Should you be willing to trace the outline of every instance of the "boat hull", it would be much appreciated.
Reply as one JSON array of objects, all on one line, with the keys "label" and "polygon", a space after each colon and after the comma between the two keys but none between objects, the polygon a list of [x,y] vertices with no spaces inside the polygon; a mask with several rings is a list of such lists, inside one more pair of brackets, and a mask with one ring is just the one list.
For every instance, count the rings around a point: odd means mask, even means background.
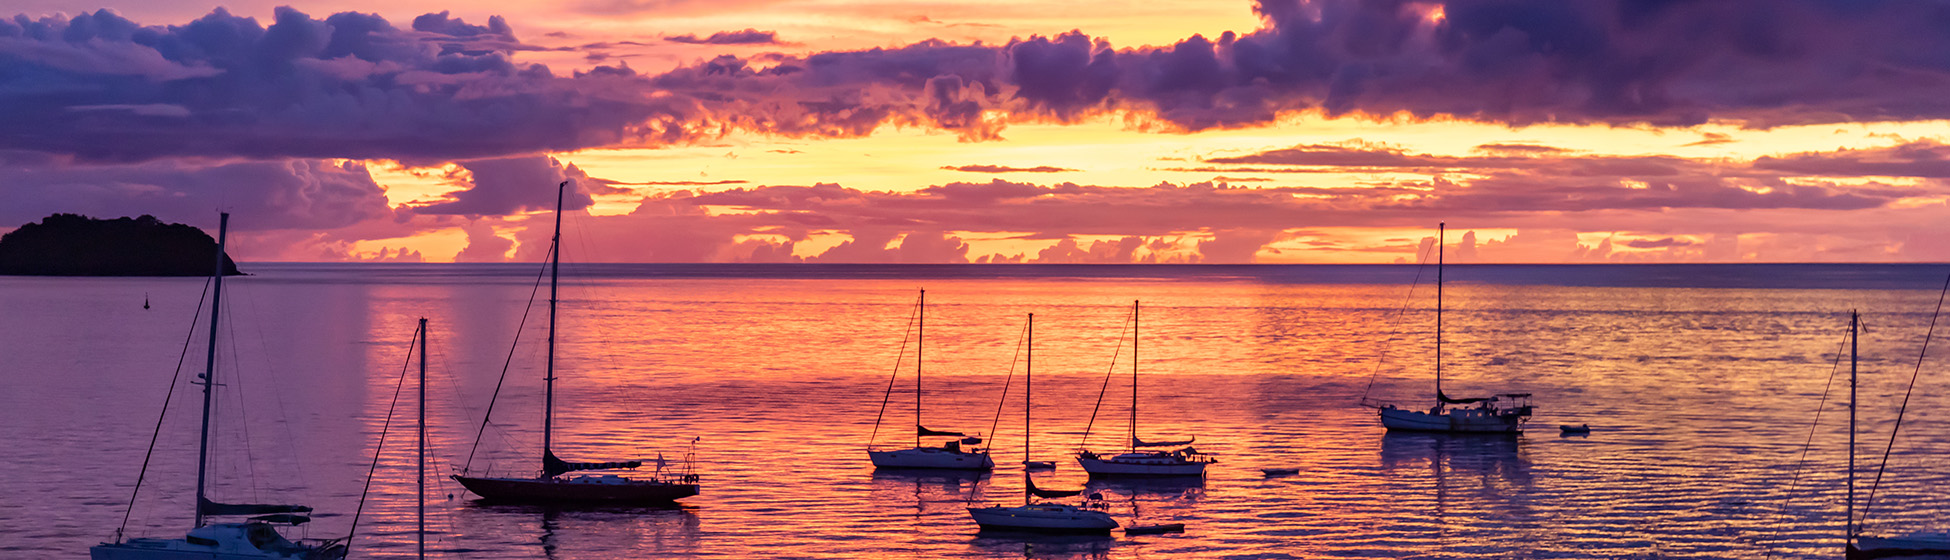
[{"label": "boat hull", "polygon": [[293,542],[281,535],[269,524],[257,522],[241,523],[219,523],[191,529],[185,537],[176,539],[136,538],[114,543],[104,543],[90,548],[90,559],[95,560],[174,560],[187,559],[210,560],[343,560],[347,555],[347,545],[334,541]]},{"label": "boat hull", "polygon": [[[130,546],[126,543],[116,544],[105,543],[90,548],[90,560],[343,560],[346,556],[346,549],[342,546],[316,550],[306,553],[288,554],[262,553],[258,554],[213,552],[207,550],[156,548]],[[187,548],[196,546],[183,543]]]},{"label": "boat hull", "polygon": [[1168,477],[1172,478],[1189,477],[1202,477],[1209,462],[1200,462],[1177,460],[1163,460],[1155,459],[1150,456],[1140,457],[1130,457],[1126,454],[1107,459],[1088,455],[1079,455],[1078,461],[1082,468],[1092,477]]},{"label": "boat hull", "polygon": [[582,479],[527,479],[472,477],[454,475],[453,479],[474,494],[491,501],[530,503],[643,504],[669,503],[679,499],[697,495],[700,490],[698,484],[622,479],[615,477],[595,477],[594,481]]},{"label": "boat hull", "polygon": [[1036,504],[1026,506],[969,508],[970,515],[983,530],[1076,534],[1107,534],[1118,526],[1115,520],[1106,512],[1063,505]]},{"label": "boat hull", "polygon": [[909,469],[932,469],[986,471],[994,469],[994,463],[988,454],[954,451],[938,448],[924,448],[917,448],[886,451],[868,451],[873,465],[878,468]]},{"label": "boat hull", "polygon": [[1901,537],[1874,537],[1862,536],[1856,537],[1854,544],[1848,548],[1845,557],[1851,560],[1858,559],[1891,558],[1950,558],[1950,535],[1914,535]]},{"label": "boat hull", "polygon": [[1518,433],[1522,431],[1523,418],[1515,414],[1476,414],[1472,409],[1461,409],[1438,414],[1394,408],[1382,408],[1379,413],[1380,421],[1386,429],[1397,431],[1447,433]]}]

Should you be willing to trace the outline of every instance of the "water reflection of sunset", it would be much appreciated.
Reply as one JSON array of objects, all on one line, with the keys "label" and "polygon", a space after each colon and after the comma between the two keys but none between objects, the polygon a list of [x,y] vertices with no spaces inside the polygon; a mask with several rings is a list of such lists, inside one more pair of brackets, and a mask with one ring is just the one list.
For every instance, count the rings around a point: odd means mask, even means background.
[{"label": "water reflection of sunset", "polygon": [[[1763,542],[1805,558],[1829,549],[1839,484],[1838,430],[1825,427],[1784,518],[1782,473],[1791,469],[1838,340],[1836,309],[1914,310],[1921,291],[1570,287],[1471,280],[1485,269],[1453,269],[1445,316],[1448,382],[1462,388],[1507,387],[1540,395],[1532,431],[1510,440],[1385,435],[1359,397],[1413,404],[1429,398],[1431,294],[1388,281],[1414,278],[1413,268],[1387,269],[1377,283],[1316,284],[1221,276],[1113,278],[869,278],[569,276],[563,292],[557,428],[564,456],[678,461],[695,437],[705,492],[672,509],[557,509],[479,504],[441,476],[430,494],[434,550],[453,558],[604,558],[620,556],[877,557],[942,556],[1114,558],[1286,553],[1302,557],[1488,555],[1537,550],[1601,557],[1679,551],[1719,557],[1762,557]],[[429,316],[434,474],[445,475],[464,464],[536,276],[457,268],[411,269],[377,280],[341,277],[331,269],[287,264],[236,280],[234,347],[247,417],[274,421],[250,434],[259,462],[219,468],[221,494],[298,493],[322,512],[349,513],[418,317]],[[862,454],[918,287],[929,289],[928,416],[984,432],[993,420],[1024,312],[1037,313],[1036,438],[1039,456],[1060,461],[1038,484],[1103,492],[1120,523],[1186,523],[1185,534],[1046,541],[977,535],[965,507],[1021,497],[1019,394],[1000,406],[994,473],[984,476],[873,471]],[[1203,481],[1089,481],[1067,454],[1079,446],[1100,390],[1109,392],[1091,436],[1092,446],[1118,442],[1127,419],[1128,353],[1103,385],[1131,300],[1143,299],[1141,418],[1146,434],[1197,434],[1197,449],[1221,457]],[[472,471],[527,475],[538,467],[542,327],[531,315]],[[1884,432],[1924,313],[1873,313],[1864,343],[1864,433]],[[394,558],[412,549],[411,437],[389,439],[359,538],[362,552]],[[1916,464],[1947,449],[1944,412],[1911,408],[1914,438],[1896,450],[1905,477],[1878,506],[1889,521],[1927,519],[1941,501],[1923,488],[1941,478]],[[100,390],[100,380],[29,377],[29,391],[86,394],[117,403],[103,415],[37,429],[50,435],[138,433],[154,407],[152,395]],[[51,300],[21,307],[21,316],[78,313],[124,320],[132,331],[177,331],[198,285],[168,281],[149,287],[158,309],[142,315]],[[166,459],[151,474],[159,490],[137,510],[143,532],[175,530],[175,477],[192,466]],[[101,451],[41,445],[98,464],[121,465],[132,442],[113,440]],[[172,353],[182,339],[132,334],[128,356]],[[91,355],[99,371],[153,371],[156,366]],[[47,369],[75,354],[42,349],[21,356]],[[1556,423],[1589,423],[1598,429],[1588,438],[1558,438]],[[348,516],[320,516],[310,535],[342,533]],[[185,443],[178,414],[165,429],[165,446]],[[80,508],[89,523],[119,514],[115,506]],[[913,403],[895,397],[887,413],[901,426]],[[70,488],[68,469],[40,469],[54,486]],[[33,342],[40,335],[9,322],[5,333]],[[1298,468],[1298,475],[1267,479],[1260,468]],[[29,453],[13,460],[55,464],[68,459]],[[124,284],[100,281],[77,289],[119,291]],[[232,425],[225,441],[246,441]]]}]

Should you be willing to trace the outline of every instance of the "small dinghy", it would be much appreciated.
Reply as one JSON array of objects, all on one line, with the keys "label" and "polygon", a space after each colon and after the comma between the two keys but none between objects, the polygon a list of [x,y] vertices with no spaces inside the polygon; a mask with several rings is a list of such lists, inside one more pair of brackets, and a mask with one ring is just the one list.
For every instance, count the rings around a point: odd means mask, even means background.
[{"label": "small dinghy", "polygon": [[1032,470],[1052,470],[1056,468],[1056,465],[1054,461],[1025,461],[1024,464],[1025,469]]},{"label": "small dinghy", "polygon": [[1171,524],[1141,525],[1132,526],[1124,530],[1126,535],[1142,535],[1172,533],[1184,533],[1184,524],[1180,523],[1173,523]]},{"label": "small dinghy", "polygon": [[1299,469],[1295,468],[1264,468],[1266,469],[1261,469],[1264,475],[1269,478],[1274,477],[1290,476],[1298,473]]},{"label": "small dinghy", "polygon": [[1561,433],[1567,435],[1587,435],[1591,433],[1591,429],[1588,425],[1582,424],[1577,426],[1567,425],[1560,425]]}]

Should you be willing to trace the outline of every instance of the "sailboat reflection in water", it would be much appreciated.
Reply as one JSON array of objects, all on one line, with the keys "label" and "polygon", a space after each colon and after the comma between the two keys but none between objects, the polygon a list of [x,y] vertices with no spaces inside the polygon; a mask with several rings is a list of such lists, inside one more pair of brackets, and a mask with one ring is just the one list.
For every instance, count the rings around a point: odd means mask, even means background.
[{"label": "sailboat reflection in water", "polygon": [[[876,468],[916,469],[944,469],[986,471],[993,469],[994,464],[986,448],[976,447],[984,443],[980,436],[970,436],[961,432],[932,430],[922,426],[922,367],[925,327],[925,290],[921,290],[911,324],[916,325],[915,410],[915,438],[913,448],[882,448],[874,442],[888,403],[892,397],[894,378],[890,379],[868,448],[869,459]],[[923,446],[923,438],[947,438],[945,444],[937,446]],[[905,340],[901,355],[897,360],[894,377],[898,377],[900,358],[904,356]]]},{"label": "sailboat reflection in water", "polygon": [[[291,541],[279,533],[273,525],[295,526],[308,522],[312,508],[300,505],[248,504],[219,503],[208,498],[206,492],[209,471],[210,439],[215,388],[224,385],[217,381],[217,353],[228,216],[221,213],[217,242],[216,271],[212,278],[210,332],[205,372],[196,383],[203,386],[202,423],[198,458],[194,526],[182,539],[137,538],[122,540],[122,529],[117,529],[117,540],[90,548],[90,560],[246,560],[263,559],[286,560],[339,560],[346,557],[349,549],[342,539]],[[207,523],[207,517],[247,517],[245,522]]]},{"label": "sailboat reflection in water", "polygon": [[650,478],[627,478],[614,475],[560,476],[574,471],[632,469],[642,467],[641,461],[590,462],[571,462],[560,459],[552,451],[552,442],[555,366],[562,202],[568,181],[558,186],[554,233],[550,249],[550,282],[543,445],[542,468],[537,478],[480,477],[457,475],[452,477],[468,490],[488,500],[535,503],[595,503],[628,504],[664,503],[699,494],[698,476],[688,472],[670,477],[662,476],[663,460],[658,460],[658,476]]}]

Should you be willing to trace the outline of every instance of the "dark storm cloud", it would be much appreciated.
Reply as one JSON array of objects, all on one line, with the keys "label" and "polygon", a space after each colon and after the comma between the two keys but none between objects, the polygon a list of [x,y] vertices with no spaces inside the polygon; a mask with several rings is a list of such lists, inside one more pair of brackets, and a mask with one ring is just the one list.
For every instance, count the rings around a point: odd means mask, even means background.
[{"label": "dark storm cloud", "polygon": [[665,41],[690,44],[733,45],[773,45],[780,44],[774,31],[760,31],[752,28],[748,28],[740,31],[727,31],[717,32],[707,37],[701,38],[692,34],[665,37]]},{"label": "dark storm cloud", "polygon": [[[924,42],[899,49],[827,53],[780,62],[784,73],[708,73],[708,69],[741,67],[743,62],[729,58],[671,73],[658,82],[676,91],[785,92],[774,109],[790,114],[827,101],[850,117],[888,122],[925,122],[979,139],[995,135],[993,127],[967,134],[974,121],[941,118],[919,93],[929,81],[950,76],[983,89],[960,100],[1027,118],[1071,121],[1107,110],[1134,110],[1189,130],[1269,124],[1281,111],[1319,109],[1331,114],[1441,116],[1513,124],[1549,122],[1685,125],[1721,118],[1760,127],[1806,123],[1950,118],[1950,4],[1900,0],[1851,4],[1820,0],[1735,0],[1707,2],[1512,0],[1453,0],[1448,2],[1263,0],[1254,7],[1266,24],[1254,33],[1191,37],[1172,45],[1122,50],[1080,32],[1015,40],[997,48]],[[886,88],[906,95],[875,98],[805,96],[803,87],[829,88],[841,83]],[[692,79],[704,75],[736,77],[719,83]],[[856,122],[845,131],[869,129]]]},{"label": "dark storm cloud", "polygon": [[[1517,124],[1548,122],[1684,125],[1722,118],[1752,126],[1950,117],[1950,4],[1918,0],[1848,3],[1820,0],[1729,0],[1714,2],[1511,0],[1400,1],[1396,0],[1260,0],[1261,30],[1193,37],[1166,46],[1122,49],[1080,32],[968,46],[931,40],[895,48],[793,55],[724,56],[648,77],[621,65],[559,75],[544,66],[514,62],[526,49],[509,21],[468,23],[443,13],[422,15],[402,29],[375,15],[348,12],[317,19],[284,7],[266,25],[219,10],[181,26],[139,25],[105,10],[68,18],[15,16],[0,26],[0,149],[37,150],[101,161],[137,161],[170,156],[382,158],[427,163],[605,146],[658,145],[741,129],[788,136],[860,137],[888,125],[948,129],[971,141],[999,138],[1005,124],[1027,120],[1068,122],[1109,111],[1127,111],[1142,129],[1199,129],[1269,124],[1283,111],[1318,109],[1333,115],[1440,117]],[[603,4],[622,11],[690,5],[680,1],[629,0]],[[770,32],[747,30],[693,40],[755,42]],[[1484,150],[1488,156],[1534,155],[1538,151],[1508,146]],[[1363,154],[1321,153],[1301,154],[1318,160]]]},{"label": "dark storm cloud", "polygon": [[168,156],[321,157],[384,158],[424,162],[585,147],[680,135],[688,101],[653,97],[643,79],[624,69],[605,68],[559,77],[543,66],[515,64],[510,57],[523,48],[506,22],[494,17],[484,26],[469,24],[441,13],[416,18],[411,29],[399,29],[378,16],[347,12],[318,20],[289,8],[279,8],[270,26],[220,10],[182,26],[141,26],[106,10],[72,17],[0,19],[0,148],[73,154],[94,161],[137,161]]}]

